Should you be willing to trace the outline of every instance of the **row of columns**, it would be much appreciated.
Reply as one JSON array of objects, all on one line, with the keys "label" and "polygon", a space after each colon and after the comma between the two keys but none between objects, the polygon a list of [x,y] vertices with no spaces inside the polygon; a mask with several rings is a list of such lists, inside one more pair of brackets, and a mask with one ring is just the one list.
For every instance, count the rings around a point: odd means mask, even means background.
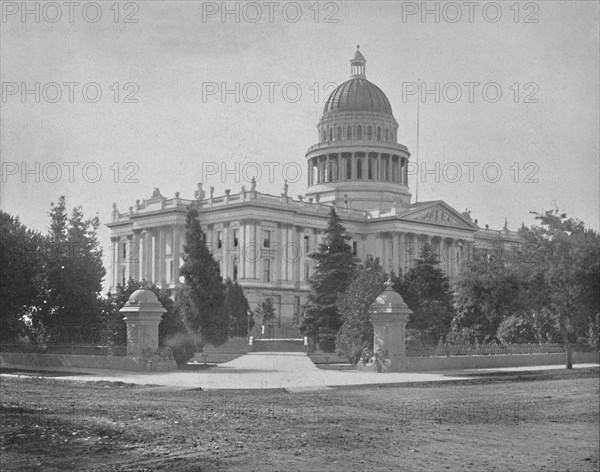
[{"label": "row of columns", "polygon": [[[306,264],[312,272],[312,263],[308,255],[316,249],[318,230],[312,229],[307,233],[304,227],[291,224],[281,224],[277,226],[263,226],[259,220],[246,220],[235,226],[225,224],[218,230],[222,232],[222,248],[218,248],[217,231],[214,227],[207,231],[207,242],[215,257],[221,263],[221,276],[233,279],[235,270],[238,280],[264,280],[265,264],[269,264],[270,282],[304,282],[306,278]],[[184,227],[172,226],[138,230],[128,237],[112,238],[113,286],[126,282],[128,278],[151,281],[162,287],[178,283]],[[406,273],[415,259],[419,258],[424,244],[428,243],[437,254],[440,266],[452,280],[457,276],[465,262],[473,260],[473,242],[460,239],[401,232],[383,232],[369,235],[358,241],[357,256],[363,259],[368,254],[378,257],[385,270]],[[270,247],[264,247],[262,233],[265,229],[273,232]],[[238,246],[234,248],[232,232],[237,229]],[[305,236],[309,238],[307,251]]]},{"label": "row of columns", "polygon": [[[459,239],[411,233],[396,232],[375,238],[375,244],[370,246],[375,248],[375,256],[379,257],[385,269],[392,270],[397,274],[401,271],[405,274],[412,266],[413,261],[421,257],[423,248],[426,243],[430,245],[438,260],[439,266],[451,280],[455,279],[465,263],[473,260],[473,242]],[[387,260],[388,268],[384,265]]]},{"label": "row of columns", "polygon": [[[305,264],[310,263],[307,255],[315,249],[316,230],[312,230],[307,234],[304,227],[291,224],[280,224],[276,226],[264,226],[257,220],[245,220],[233,225],[220,225],[209,230],[207,243],[216,260],[220,262],[221,274],[224,278],[234,279],[234,272],[238,279],[253,280],[263,280],[267,263],[270,276],[270,282],[293,282],[304,281]],[[263,230],[271,231],[272,236],[269,247],[264,246]],[[234,245],[232,231],[237,230],[238,246]],[[309,236],[310,251],[305,250],[305,236]],[[222,238],[222,246],[218,249],[218,234],[220,230]]]},{"label": "row of columns", "polygon": [[112,272],[113,287],[126,284],[128,279],[145,280],[155,283],[161,287],[167,287],[171,284],[177,284],[182,255],[182,246],[184,235],[184,227],[176,226],[164,226],[139,230],[134,230],[133,234],[121,237],[112,237]]},{"label": "row of columns", "polygon": [[[378,182],[393,182],[408,186],[408,160],[396,155],[381,153],[366,153],[362,152],[348,153],[339,153],[322,155],[308,159],[308,186],[326,182],[350,181],[359,180],[370,180]],[[369,165],[371,165],[371,171],[369,174]]]}]

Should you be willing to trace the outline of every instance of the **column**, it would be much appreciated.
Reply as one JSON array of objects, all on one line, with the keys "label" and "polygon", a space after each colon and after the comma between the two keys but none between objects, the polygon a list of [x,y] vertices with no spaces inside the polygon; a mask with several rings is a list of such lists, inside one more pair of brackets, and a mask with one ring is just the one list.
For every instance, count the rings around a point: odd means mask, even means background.
[{"label": "column", "polygon": [[327,182],[331,181],[331,173],[330,160],[330,156],[328,153],[325,158],[325,172],[324,179],[325,177],[325,182]]},{"label": "column", "polygon": [[111,287],[116,288],[119,282],[118,277],[118,272],[117,253],[118,249],[119,241],[117,237],[111,237],[111,246],[112,250],[111,261],[111,276],[112,280]]},{"label": "column", "polygon": [[158,273],[157,282],[160,282],[162,288],[164,287],[166,282],[166,227],[161,227],[159,231],[159,242],[158,255]]},{"label": "column", "polygon": [[173,242],[172,246],[173,266],[173,282],[175,286],[178,286],[180,282],[179,279],[179,273],[181,261],[181,228],[176,224],[173,229]]},{"label": "column", "polygon": [[343,180],[342,173],[342,160],[341,153],[338,153],[337,156],[337,171],[336,180],[339,182]]},{"label": "column", "polygon": [[158,282],[157,278],[159,273],[158,263],[159,247],[159,238],[156,232],[153,230],[151,237],[151,255],[150,259],[151,263],[151,275],[150,280],[153,284]]},{"label": "column", "polygon": [[398,237],[399,259],[399,269],[403,272],[401,273],[405,273],[406,269],[405,267],[406,263],[406,259],[405,234],[403,233],[398,233]]},{"label": "column", "polygon": [[352,181],[354,181],[357,179],[356,160],[356,153],[354,152],[352,153],[351,154],[351,169]]},{"label": "column", "polygon": [[246,262],[245,262],[247,250],[246,245],[245,222],[244,220],[240,220],[240,226],[238,230],[239,237],[238,246],[238,280],[246,278]]},{"label": "column", "polygon": [[399,233],[395,232],[392,235],[392,269],[397,276],[399,274],[400,264],[400,237]]},{"label": "column", "polygon": [[377,153],[377,181],[382,181],[382,158],[381,153]]}]

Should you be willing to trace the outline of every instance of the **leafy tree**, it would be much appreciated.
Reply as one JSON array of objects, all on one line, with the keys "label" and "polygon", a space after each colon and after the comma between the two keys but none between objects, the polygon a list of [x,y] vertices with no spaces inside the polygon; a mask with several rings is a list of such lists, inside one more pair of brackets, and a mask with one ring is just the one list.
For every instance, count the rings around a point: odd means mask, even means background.
[{"label": "leafy tree", "polygon": [[276,317],[275,307],[273,305],[271,298],[267,298],[265,301],[257,305],[256,314],[260,317],[262,325],[272,325]]},{"label": "leafy tree", "polygon": [[22,318],[32,312],[32,306],[38,297],[40,283],[43,273],[45,262],[45,238],[40,234],[28,229],[20,222],[18,218],[0,210],[0,342],[13,342],[26,333]]},{"label": "leafy tree", "polygon": [[393,289],[399,293],[413,312],[407,324],[407,329],[416,329],[428,338],[433,338],[432,342],[437,342],[440,336],[444,336],[448,331],[455,312],[453,301],[453,295],[451,291],[448,278],[439,267],[438,259],[429,244],[425,244],[420,258],[415,261],[415,265],[408,271],[404,277],[400,276],[393,278]]},{"label": "leafy tree", "polygon": [[205,242],[205,238],[198,219],[198,211],[191,205],[187,213],[186,226],[186,238],[184,248],[184,263],[180,270],[180,274],[185,278],[185,286],[178,292],[177,301],[184,321],[191,332],[202,336],[202,339],[214,345],[221,345],[227,338],[229,327],[229,319],[223,309],[223,304],[225,296],[225,288],[221,277],[219,265],[214,259]]},{"label": "leafy tree", "polygon": [[[474,331],[477,335],[479,342],[488,341],[496,338],[497,331],[503,321],[511,316],[525,316],[528,311],[527,291],[528,285],[521,276],[517,267],[501,255],[488,259],[481,259],[471,263],[463,270],[458,279],[456,296],[457,304],[457,315],[453,323],[460,329],[468,328]],[[502,335],[506,338],[506,333]]]},{"label": "leafy tree", "polygon": [[537,309],[546,309],[559,329],[566,354],[566,369],[572,369],[572,351],[571,342],[586,333],[593,324],[596,315],[600,310],[600,236],[595,231],[586,228],[583,222],[569,217],[556,209],[534,214],[539,224],[528,228],[523,226],[519,233],[524,242],[523,252],[528,256],[518,264],[529,283],[531,298]]},{"label": "leafy tree", "polygon": [[363,264],[357,266],[353,277],[347,289],[338,297],[337,304],[343,324],[337,334],[336,345],[338,354],[345,355],[352,364],[356,364],[360,359],[362,352],[365,348],[373,349],[373,328],[368,311],[370,306],[385,287],[386,275],[378,260],[369,255]]},{"label": "leafy tree", "polygon": [[308,301],[304,319],[301,326],[302,333],[309,336],[316,336],[319,331],[324,329],[334,333],[338,331],[342,324],[337,304],[337,297],[346,290],[350,282],[356,266],[356,259],[352,253],[352,249],[347,242],[350,238],[346,234],[346,230],[333,207],[330,212],[328,224],[323,242],[319,244],[317,251],[309,256],[315,261],[315,270],[309,280],[311,291]]},{"label": "leafy tree", "polygon": [[254,327],[254,320],[251,311],[249,316],[248,314],[250,310],[249,304],[243,292],[242,288],[237,282],[233,282],[229,277],[225,282],[225,287],[224,310],[230,322],[230,336],[248,336],[248,329]]}]

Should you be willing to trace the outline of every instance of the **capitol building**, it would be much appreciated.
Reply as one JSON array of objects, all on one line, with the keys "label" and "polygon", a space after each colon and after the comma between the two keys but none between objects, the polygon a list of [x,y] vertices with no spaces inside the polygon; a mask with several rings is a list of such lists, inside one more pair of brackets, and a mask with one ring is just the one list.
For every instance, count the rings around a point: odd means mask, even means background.
[{"label": "capitol building", "polygon": [[112,246],[110,278],[111,293],[129,278],[153,282],[162,288],[178,289],[183,284],[178,272],[183,262],[186,213],[191,204],[197,209],[208,247],[219,262],[222,276],[239,282],[252,308],[269,297],[274,304],[279,324],[297,322],[302,316],[309,290],[308,280],[313,271],[313,261],[308,256],[323,238],[331,207],[335,208],[347,230],[354,253],[362,261],[368,254],[377,257],[385,270],[407,273],[425,243],[429,243],[439,256],[440,265],[452,282],[467,262],[496,249],[511,250],[518,246],[518,236],[505,227],[501,230],[480,228],[467,212],[461,213],[442,201],[412,202],[408,182],[409,149],[398,141],[398,125],[385,93],[366,78],[366,60],[358,49],[351,63],[351,77],[334,90],[328,98],[317,126],[319,140],[306,151],[307,187],[304,196],[290,197],[283,181],[281,195],[262,194],[255,181],[237,193],[227,190],[224,195],[215,196],[211,188],[208,196],[200,183],[192,199],[181,198],[178,192],[172,198],[164,197],[156,187],[150,198],[136,201],[127,212],[119,212],[114,204],[110,224]]}]

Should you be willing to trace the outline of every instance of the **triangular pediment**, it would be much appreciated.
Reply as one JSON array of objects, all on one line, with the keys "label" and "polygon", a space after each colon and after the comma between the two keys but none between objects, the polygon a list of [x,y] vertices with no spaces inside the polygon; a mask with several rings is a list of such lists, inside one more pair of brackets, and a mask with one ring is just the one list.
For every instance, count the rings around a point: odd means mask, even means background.
[{"label": "triangular pediment", "polygon": [[402,215],[402,220],[412,221],[450,227],[476,230],[477,228],[474,224],[444,202],[432,202],[428,204],[419,204],[415,209],[410,209]]}]

